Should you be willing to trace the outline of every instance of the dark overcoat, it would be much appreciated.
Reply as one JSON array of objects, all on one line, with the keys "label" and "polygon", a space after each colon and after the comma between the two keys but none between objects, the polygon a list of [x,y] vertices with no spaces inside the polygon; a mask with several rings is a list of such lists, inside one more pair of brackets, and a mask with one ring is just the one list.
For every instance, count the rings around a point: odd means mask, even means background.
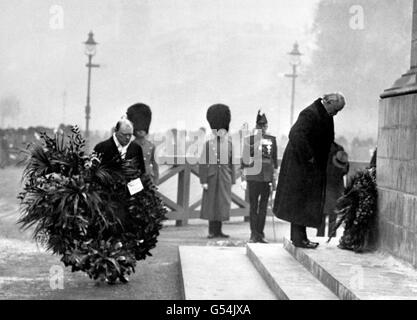
[{"label": "dark overcoat", "polygon": [[[112,161],[119,156],[119,152],[115,142],[114,142],[113,136],[108,139],[104,141],[99,143],[94,147],[94,151],[102,156],[102,162],[107,163]],[[138,168],[144,173],[145,171],[145,166],[143,154],[141,146],[138,144],[131,142],[127,150],[125,158],[128,159],[136,159]]]},{"label": "dark overcoat", "polygon": [[[95,152],[101,155],[103,165],[108,165],[120,158],[120,154],[112,135],[112,137],[104,141],[97,144],[94,148]],[[131,142],[127,149],[125,157],[126,160],[135,159],[137,167],[141,173],[145,173],[145,166],[143,158],[143,154],[141,146],[135,143]],[[118,217],[122,222],[123,225],[128,225],[130,220],[130,216],[128,212],[129,211],[121,210],[118,213]]]},{"label": "dark overcoat", "polygon": [[229,220],[230,215],[232,192],[232,185],[235,184],[235,170],[233,162],[232,142],[227,138],[218,138],[216,137],[206,142],[203,152],[200,158],[199,168],[200,184],[208,184],[208,188],[203,191],[200,218],[213,221],[224,221]]},{"label": "dark overcoat", "polygon": [[[326,171],[328,156],[331,144],[334,139],[334,126],[333,119],[327,112],[321,102],[321,99],[317,99],[314,103],[303,110],[299,115],[298,119],[291,129],[289,135],[289,141],[285,149],[280,169],[276,195],[273,210],[274,214],[279,218],[300,225],[317,228],[321,225],[323,209],[325,199],[326,177]],[[310,159],[314,159],[313,163],[309,162]]]}]

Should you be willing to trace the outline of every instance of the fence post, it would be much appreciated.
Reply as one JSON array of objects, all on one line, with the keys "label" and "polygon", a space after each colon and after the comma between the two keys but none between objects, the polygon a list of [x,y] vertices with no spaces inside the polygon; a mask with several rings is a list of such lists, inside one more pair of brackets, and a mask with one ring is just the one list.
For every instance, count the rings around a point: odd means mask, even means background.
[{"label": "fence post", "polygon": [[[245,191],[245,201],[248,203],[250,203],[249,198],[249,190],[248,185]],[[250,216],[248,215],[249,216],[244,216],[244,222],[249,222],[250,220]]]},{"label": "fence post", "polygon": [[187,161],[184,165],[184,170],[178,173],[178,186],[177,201],[178,205],[183,206],[183,215],[181,220],[176,220],[176,226],[182,226],[187,225],[189,217],[189,210],[190,192],[190,188],[191,168]]}]

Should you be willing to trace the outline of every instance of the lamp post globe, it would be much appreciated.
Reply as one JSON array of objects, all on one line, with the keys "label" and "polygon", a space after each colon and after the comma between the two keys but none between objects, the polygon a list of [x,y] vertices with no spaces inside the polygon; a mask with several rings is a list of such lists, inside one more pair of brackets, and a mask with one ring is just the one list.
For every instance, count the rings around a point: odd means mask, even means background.
[{"label": "lamp post globe", "polygon": [[293,47],[292,51],[288,53],[290,57],[290,65],[293,66],[299,66],[301,63],[301,55],[302,55],[299,50],[299,46],[297,42],[295,42],[293,46]]},{"label": "lamp post globe", "polygon": [[96,47],[98,43],[94,40],[94,35],[92,31],[90,31],[88,35],[88,38],[86,42],[84,42],[85,46],[85,53],[88,57],[89,55],[94,56],[96,53]]}]

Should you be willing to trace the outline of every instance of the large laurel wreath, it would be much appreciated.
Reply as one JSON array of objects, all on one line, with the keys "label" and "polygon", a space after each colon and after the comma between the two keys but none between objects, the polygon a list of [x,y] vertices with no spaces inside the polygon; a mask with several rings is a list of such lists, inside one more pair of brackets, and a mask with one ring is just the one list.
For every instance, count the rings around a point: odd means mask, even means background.
[{"label": "large laurel wreath", "polygon": [[357,171],[355,175],[350,179],[345,189],[343,196],[338,199],[336,207],[336,211],[339,216],[338,221],[332,231],[331,238],[336,234],[336,230],[344,223],[344,231],[339,243],[338,248],[352,250],[356,252],[361,252],[375,249],[376,243],[376,225],[377,201],[376,168],[371,168]]},{"label": "large laurel wreath", "polygon": [[[147,175],[140,172],[133,161],[126,161],[119,158],[110,163],[102,164],[97,154],[84,155],[85,142],[77,127],[72,127],[72,134],[66,137],[57,133],[53,138],[41,133],[42,145],[31,145],[28,150],[29,158],[23,176],[24,189],[19,195],[21,202],[21,216],[18,222],[25,229],[34,227],[34,239],[42,244],[54,253],[62,256],[61,260],[65,266],[71,266],[73,271],[84,271],[92,278],[114,283],[118,278],[125,283],[125,276],[135,272],[136,261],[151,256],[150,250],[156,246],[157,238],[167,211],[162,202],[155,192],[156,188]],[[127,182],[140,177],[144,186],[143,190],[131,196],[127,188]]]}]

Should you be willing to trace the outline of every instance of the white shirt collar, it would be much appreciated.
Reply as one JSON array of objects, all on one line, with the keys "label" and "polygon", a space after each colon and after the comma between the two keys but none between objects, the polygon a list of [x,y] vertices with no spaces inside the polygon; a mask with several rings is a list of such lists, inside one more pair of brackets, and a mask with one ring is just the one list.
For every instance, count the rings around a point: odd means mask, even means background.
[{"label": "white shirt collar", "polygon": [[132,140],[132,138],[126,146],[122,146],[118,140],[115,133],[113,133],[113,139],[120,154],[122,159],[126,159],[125,158],[127,151],[128,148]]}]

